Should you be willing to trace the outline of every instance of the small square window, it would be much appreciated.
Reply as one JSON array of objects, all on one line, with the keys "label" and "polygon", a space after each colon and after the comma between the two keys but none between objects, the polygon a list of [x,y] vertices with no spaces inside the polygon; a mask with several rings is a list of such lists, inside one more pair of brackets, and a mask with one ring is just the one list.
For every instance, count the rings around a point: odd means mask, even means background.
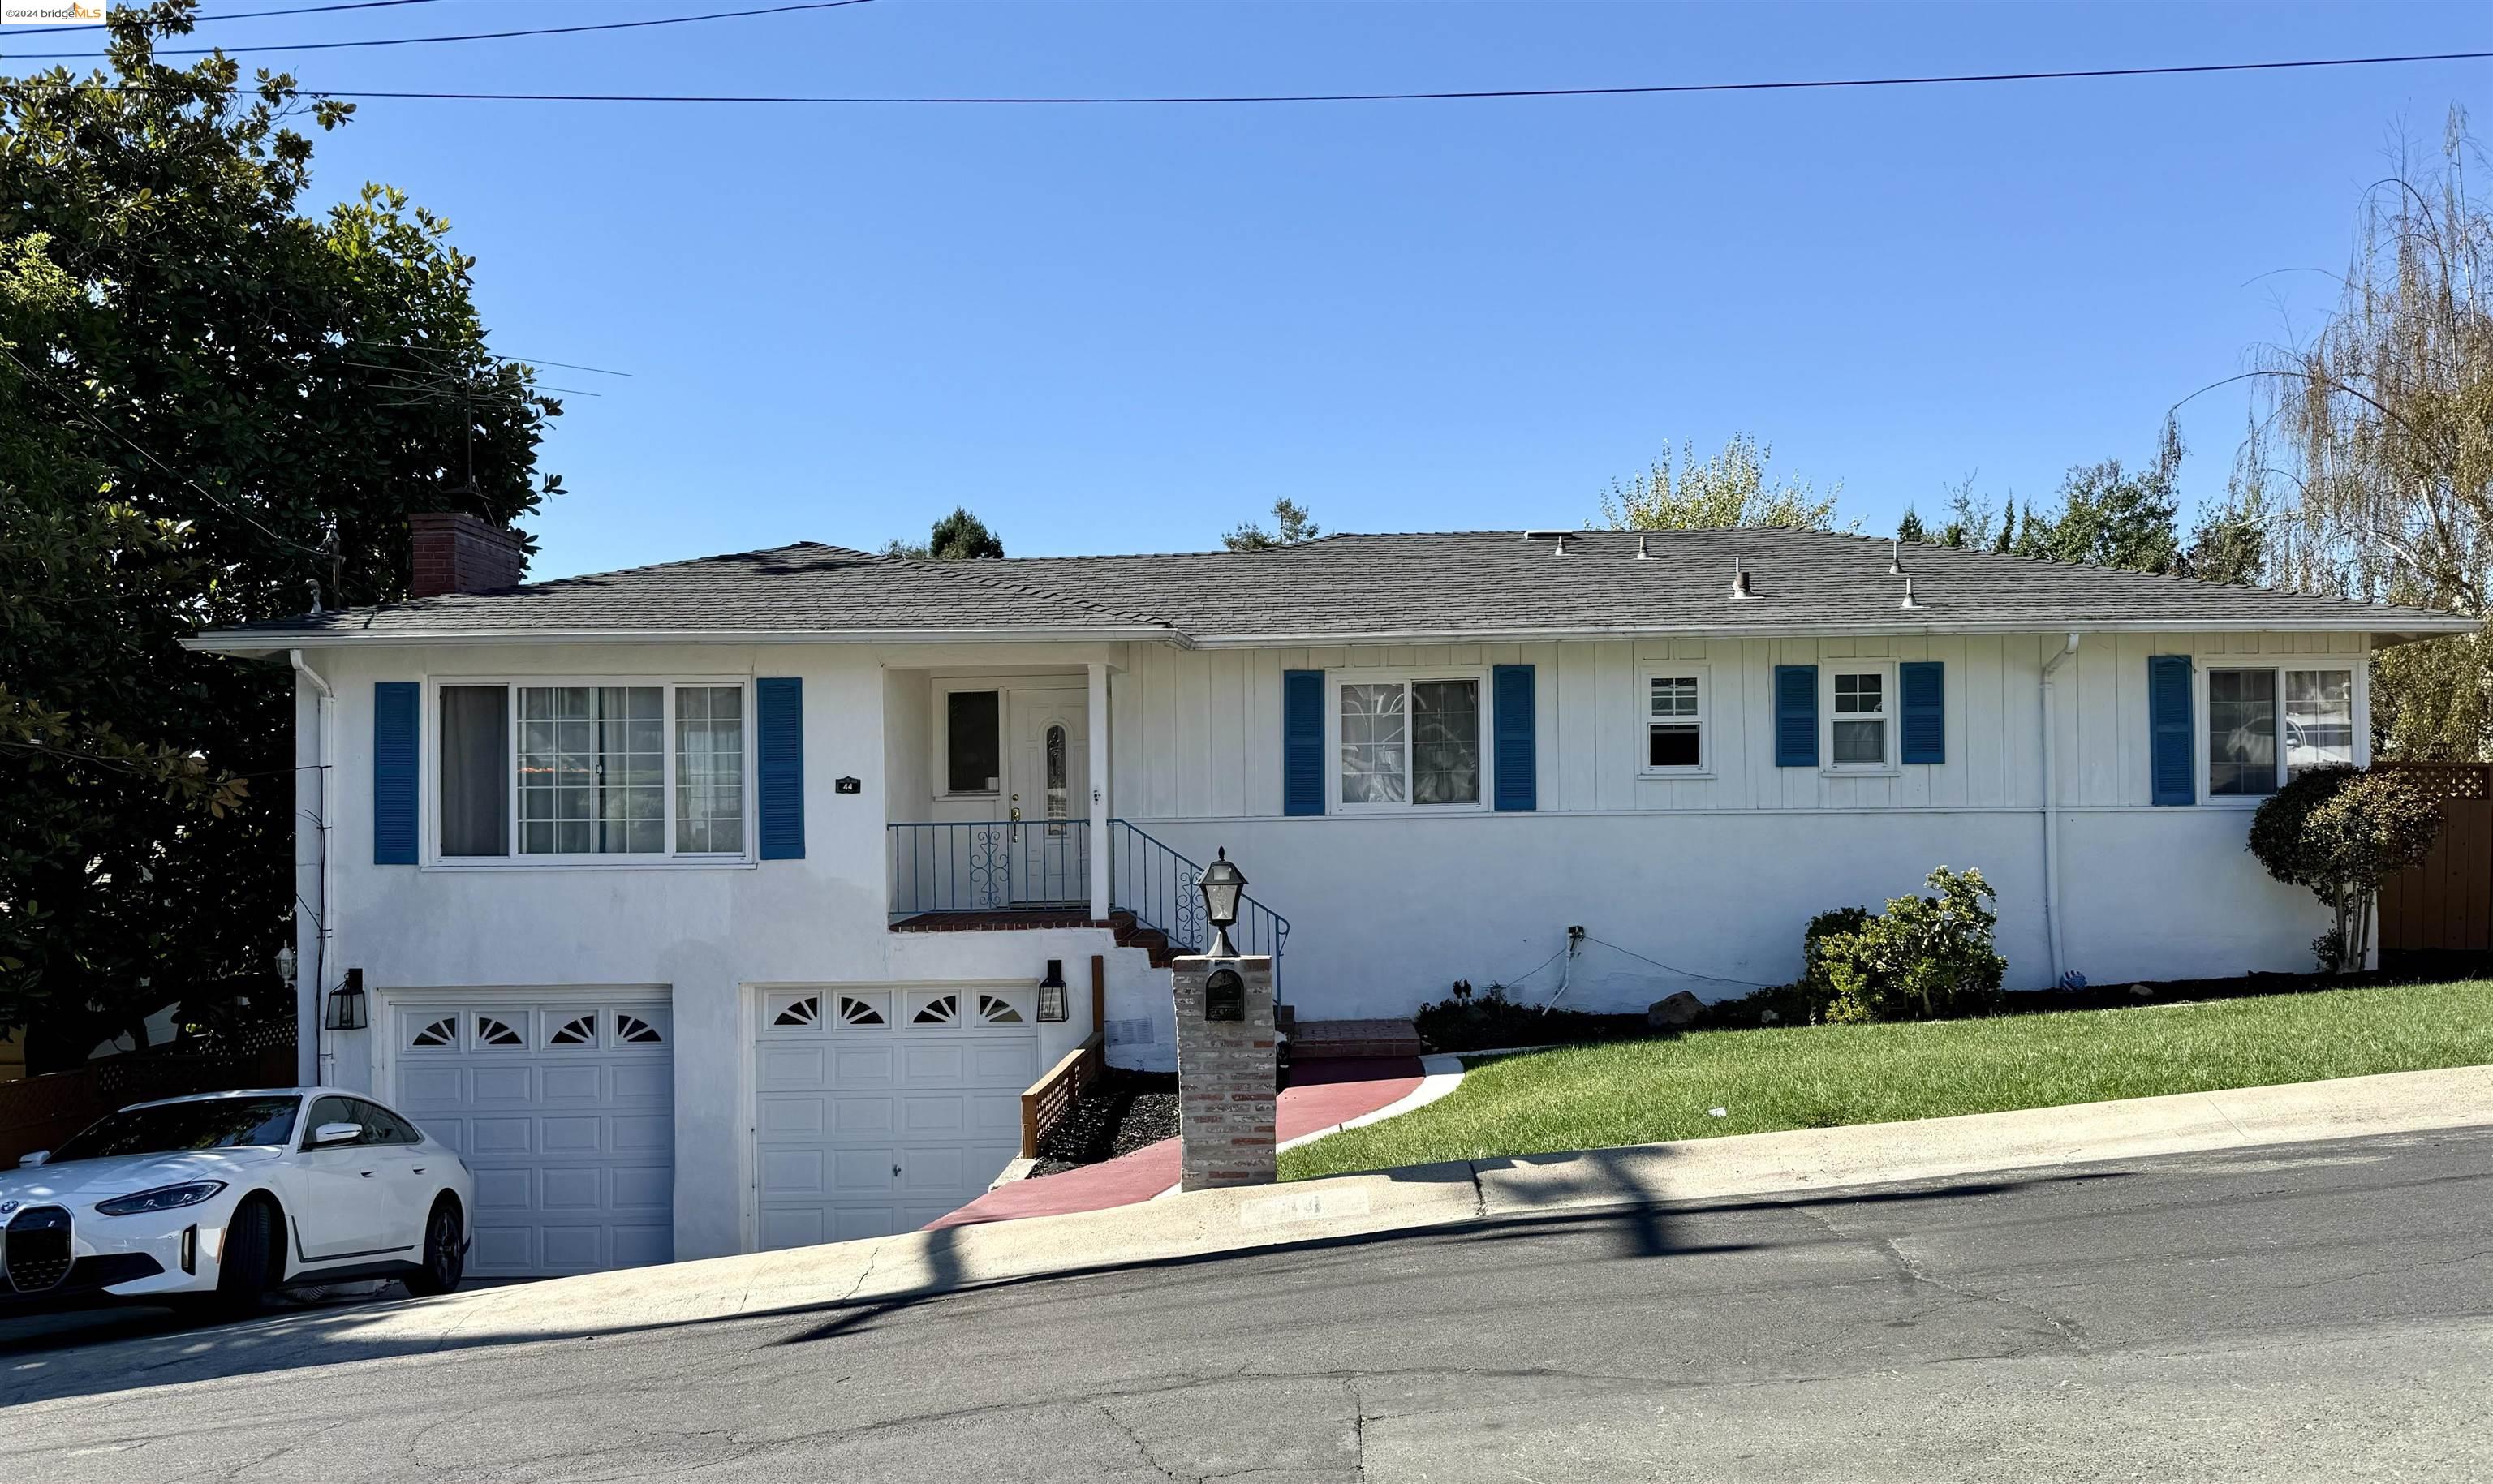
[{"label": "small square window", "polygon": [[1835,767],[1881,767],[1888,762],[1886,690],[1884,670],[1838,672],[1832,678],[1832,702],[1830,725],[1830,758]]},{"label": "small square window", "polygon": [[1655,772],[1695,772],[1704,767],[1705,686],[1698,673],[1649,673],[1643,677],[1646,740],[1644,769]]}]

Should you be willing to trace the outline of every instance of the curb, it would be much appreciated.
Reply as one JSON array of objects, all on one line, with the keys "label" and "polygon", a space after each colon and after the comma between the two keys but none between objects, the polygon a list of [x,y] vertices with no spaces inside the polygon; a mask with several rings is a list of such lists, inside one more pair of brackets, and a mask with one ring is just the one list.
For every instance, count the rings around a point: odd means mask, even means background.
[{"label": "curb", "polygon": [[0,1376],[0,1405],[81,1406],[89,1392],[492,1344],[521,1344],[772,1314],[787,1315],[913,1303],[946,1292],[1319,1243],[1494,1229],[1501,1222],[1547,1220],[1554,1212],[1660,1206],[1734,1198],[1775,1202],[1844,1190],[1993,1173],[2386,1135],[2479,1138],[2493,1128],[2493,1066],[2476,1066],[1905,1122],[1734,1136],[1571,1153],[1419,1166],[1266,1187],[1207,1191],[1102,1211],[1019,1220],[492,1288],[401,1304],[314,1311],[230,1329],[111,1341],[47,1354],[44,1368]]}]

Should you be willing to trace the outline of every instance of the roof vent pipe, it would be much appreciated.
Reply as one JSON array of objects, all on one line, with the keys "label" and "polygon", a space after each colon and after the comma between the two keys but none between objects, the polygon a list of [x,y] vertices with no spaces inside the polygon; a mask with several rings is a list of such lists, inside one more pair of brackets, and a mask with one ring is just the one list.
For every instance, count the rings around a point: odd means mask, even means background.
[{"label": "roof vent pipe", "polygon": [[1888,575],[1901,576],[1905,574],[1901,562],[1901,538],[1892,538],[1891,543],[1891,562]]},{"label": "roof vent pipe", "polygon": [[1735,601],[1751,599],[1755,596],[1751,588],[1751,579],[1743,559],[1735,559],[1735,570],[1730,598]]},{"label": "roof vent pipe", "polygon": [[1640,560],[1650,559],[1650,555],[1647,546],[1647,536],[1639,534],[1636,559]]},{"label": "roof vent pipe", "polygon": [[1905,579],[1905,593],[1899,608],[1907,609],[1912,609],[1922,607],[1915,600],[1913,589],[1912,579],[1908,575]]}]

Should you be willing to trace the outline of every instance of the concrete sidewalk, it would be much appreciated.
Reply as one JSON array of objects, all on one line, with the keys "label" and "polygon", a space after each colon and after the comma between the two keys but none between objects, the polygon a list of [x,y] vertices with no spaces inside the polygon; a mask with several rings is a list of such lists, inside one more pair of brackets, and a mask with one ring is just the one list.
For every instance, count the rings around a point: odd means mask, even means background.
[{"label": "concrete sidewalk", "polygon": [[914,1232],[883,1238],[520,1285],[435,1299],[280,1318],[222,1330],[174,1333],[9,1358],[0,1367],[0,1404],[128,1387],[139,1373],[156,1384],[250,1371],[709,1321],[755,1314],[907,1302],[963,1288],[1482,1222],[1524,1221],[1571,1210],[1756,1197],[2178,1153],[2493,1124],[2493,1067],[2472,1067],[1908,1122],[1754,1135],[1528,1158],[1459,1162],[1246,1190],[1206,1192],[1108,1211]]}]

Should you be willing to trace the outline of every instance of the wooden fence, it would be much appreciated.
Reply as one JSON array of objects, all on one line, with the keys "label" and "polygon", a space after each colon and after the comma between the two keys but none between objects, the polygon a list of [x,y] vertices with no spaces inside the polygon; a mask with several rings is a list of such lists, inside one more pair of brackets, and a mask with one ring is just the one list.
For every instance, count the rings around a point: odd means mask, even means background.
[{"label": "wooden fence", "polygon": [[2442,831],[2422,863],[2385,882],[2379,900],[2379,949],[2382,954],[2493,952],[2493,764],[2468,762],[2382,764],[2405,775],[2439,800],[2444,818]]},{"label": "wooden fence", "polygon": [[162,1047],[93,1061],[77,1069],[0,1083],[0,1168],[14,1168],[24,1152],[53,1147],[106,1113],[135,1103],[201,1092],[249,1087],[292,1086],[297,1081],[295,1023],[291,1019],[247,1024]]},{"label": "wooden fence", "polygon": [[1022,1158],[1036,1158],[1040,1140],[1104,1074],[1104,957],[1096,955],[1091,958],[1093,1032],[1022,1094],[1020,1102],[1022,1125]]}]

